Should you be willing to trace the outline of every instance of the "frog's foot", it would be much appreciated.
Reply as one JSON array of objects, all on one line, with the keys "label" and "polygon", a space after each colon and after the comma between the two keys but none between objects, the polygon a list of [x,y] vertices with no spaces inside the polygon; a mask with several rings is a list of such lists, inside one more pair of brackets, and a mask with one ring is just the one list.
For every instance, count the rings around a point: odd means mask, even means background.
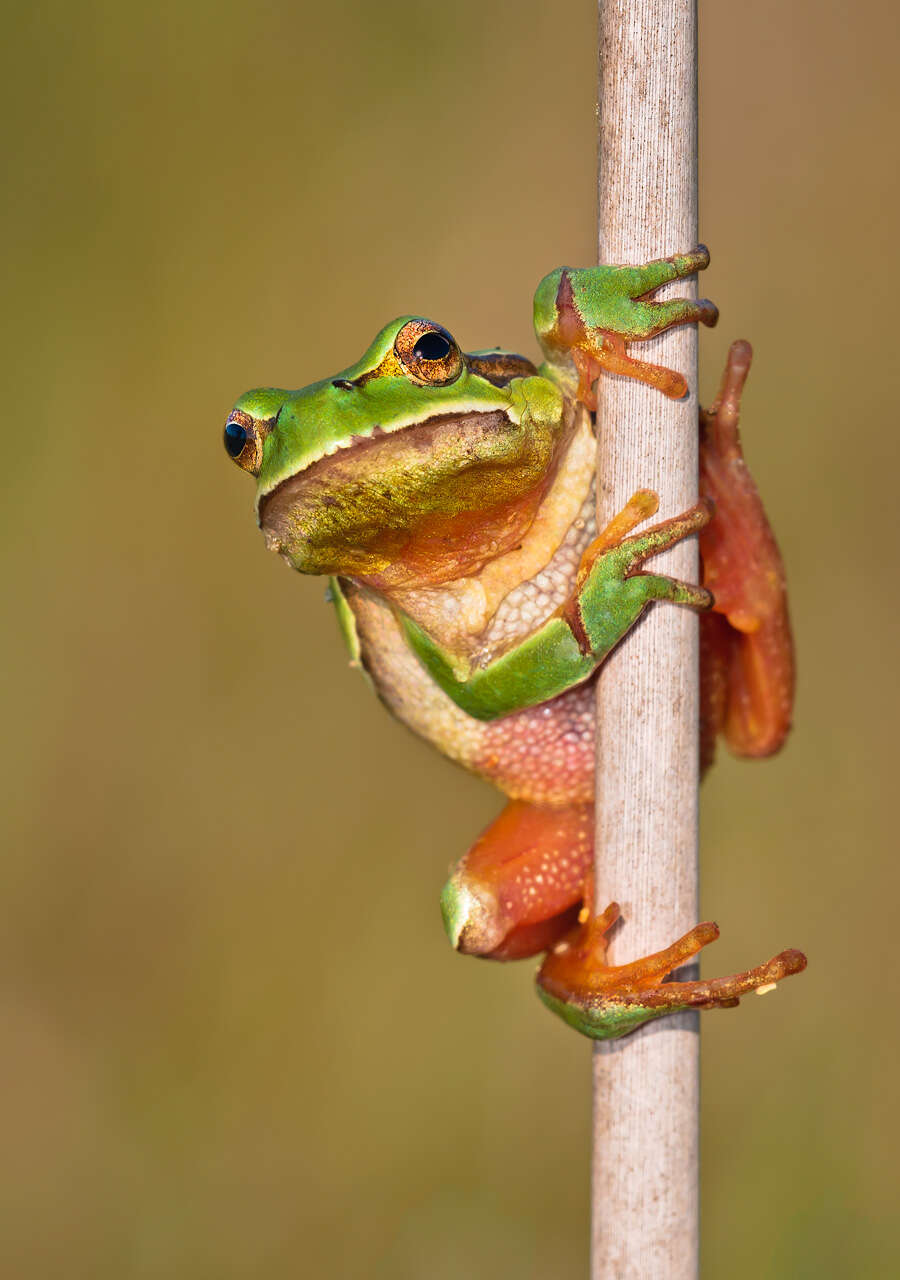
[{"label": "frog's foot", "polygon": [[711,922],[699,924],[676,942],[660,952],[625,965],[606,965],[607,933],[621,913],[614,902],[599,916],[590,916],[585,908],[580,917],[581,923],[554,946],[545,959],[537,976],[538,992],[545,1003],[578,1031],[594,1039],[617,1039],[650,1020],[686,1009],[730,1008],[738,1005],[741,996],[755,990],[759,995],[771,990],[781,980],[806,968],[806,957],[797,950],[786,950],[764,964],[739,974],[707,981],[665,982],[666,976],[719,936],[718,926]]},{"label": "frog's foot", "polygon": [[755,484],[744,460],[738,430],[741,395],[752,358],[750,343],[741,340],[732,344],[719,392],[710,409],[700,411],[700,492],[715,501],[715,518],[699,536],[704,571],[703,582],[715,595],[714,614],[701,620],[701,687],[704,761],[710,762],[716,733],[723,732],[731,750],[742,756],[766,756],[779,749],[790,727],[794,686],[794,660],[783,563]]},{"label": "frog's foot", "polygon": [[454,947],[461,952],[494,959],[515,959],[536,954],[553,945],[574,923],[593,854],[593,806],[586,803],[557,808],[512,801],[481,835],[456,868],[441,895],[441,907],[446,930]]},{"label": "frog's foot", "polygon": [[714,601],[707,588],[666,576],[645,572],[640,568],[646,560],[707,526],[714,510],[709,500],[703,499],[680,515],[661,522],[638,534],[623,536],[658,509],[658,496],[651,490],[639,490],[584,552],[577,574],[573,594],[563,609],[563,614],[584,653],[609,649],[608,633],[620,637],[638,617],[646,605],[655,600],[664,600],[702,610],[708,610]]},{"label": "frog's foot", "polygon": [[[622,538],[612,546],[602,551],[602,557],[610,572],[625,579],[641,578],[650,583],[661,584],[653,588],[661,594],[653,598],[667,598],[705,608],[712,603],[710,593],[702,588],[689,585],[668,577],[639,572],[641,566],[647,559],[664,551],[707,526],[712,518],[714,508],[711,501],[704,497],[683,513],[658,523],[641,533]],[[658,503],[658,498],[652,491],[642,490],[632,496],[625,508],[587,549],[583,557],[579,572],[597,556],[597,548],[608,536],[608,530],[622,519],[625,512],[634,511],[645,505],[649,494]]]},{"label": "frog's foot", "polygon": [[637,379],[657,388],[670,398],[681,399],[687,394],[687,382],[680,373],[630,357],[624,344],[651,338],[674,325],[697,322],[712,326],[717,322],[718,310],[708,299],[652,299],[649,295],[669,281],[683,278],[705,268],[709,262],[708,250],[701,245],[691,253],[655,260],[642,266],[602,266],[583,269],[561,268],[547,276],[538,287],[534,303],[535,330],[543,348],[553,363],[571,357],[579,376],[578,398],[592,409],[597,408],[593,385],[602,370]]}]

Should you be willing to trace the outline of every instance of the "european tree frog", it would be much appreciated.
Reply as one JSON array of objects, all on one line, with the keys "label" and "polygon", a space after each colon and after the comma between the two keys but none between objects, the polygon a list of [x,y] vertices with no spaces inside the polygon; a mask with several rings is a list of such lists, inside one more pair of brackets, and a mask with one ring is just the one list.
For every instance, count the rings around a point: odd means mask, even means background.
[{"label": "european tree frog", "polygon": [[[558,269],[540,282],[533,309],[544,364],[497,349],[466,354],[442,325],[409,315],[385,325],[361,359],[340,373],[297,391],[263,387],[241,396],[225,423],[225,449],[257,482],[257,513],[268,546],[300,572],[331,575],[330,593],[352,655],[392,713],[449,757],[494,783],[510,800],[459,863],[442,893],[443,918],[451,942],[461,953],[510,960],[546,952],[537,985],[546,1004],[595,1039],[621,1036],[647,1020],[687,1007],[721,1007],[805,967],[803,955],[791,950],[746,973],[712,981],[664,982],[664,977],[717,936],[716,926],[702,923],[660,954],[614,969],[605,964],[605,934],[619,913],[614,903],[598,918],[590,913],[594,723],[592,679],[606,656],[652,602],[662,601],[701,610],[704,756],[720,731],[738,754],[765,755],[778,748],[790,724],[793,660],[781,561],[738,441],[740,392],[751,360],[748,343],[733,344],[718,399],[701,417],[701,500],[688,511],[646,527],[658,507],[655,493],[641,488],[605,530],[595,529],[593,387],[607,371],[639,379],[676,398],[687,390],[680,374],[634,359],[626,345],[681,323],[715,324],[717,311],[707,300],[652,300],[653,290],[708,265],[704,247],[641,266]],[[676,581],[645,568],[656,553],[696,533],[705,567],[702,586]]]}]

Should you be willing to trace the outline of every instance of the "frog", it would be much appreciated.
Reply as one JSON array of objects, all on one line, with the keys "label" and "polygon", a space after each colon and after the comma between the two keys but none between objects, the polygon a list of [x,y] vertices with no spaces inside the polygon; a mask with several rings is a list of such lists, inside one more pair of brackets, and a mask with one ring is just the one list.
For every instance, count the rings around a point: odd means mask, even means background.
[{"label": "frog", "polygon": [[[657,954],[616,966],[607,960],[610,931],[621,914],[616,902],[598,911],[593,902],[595,681],[605,659],[650,607],[674,605],[696,611],[701,626],[701,767],[710,765],[718,736],[739,756],[763,757],[779,749],[791,725],[794,659],[783,562],[740,444],[740,402],[753,351],[745,340],[732,343],[716,400],[698,411],[700,497],[690,508],[648,525],[660,505],[655,491],[641,487],[602,529],[596,520],[596,387],[600,377],[630,377],[675,400],[688,395],[684,375],[638,357],[632,347],[678,324],[715,325],[719,311],[707,298],[657,297],[658,289],[706,269],[707,248],[636,264],[555,269],[540,282],[534,296],[534,327],[543,362],[496,347],[466,353],[446,327],[422,316],[403,315],[382,328],[360,359],[336,374],[294,391],[266,385],[239,397],[223,428],[226,452],[256,480],[256,516],[267,546],[297,572],[325,576],[349,657],[392,714],[457,764],[489,781],[506,796],[505,807],[456,865],[440,896],[448,940],[460,954],[503,961],[542,956],[536,987],[545,1004],[578,1031],[596,1040],[620,1038],[651,1020],[689,1009],[729,1008],[805,968],[805,955],[792,948],[749,970],[716,979],[673,980],[671,976],[718,936],[717,925],[704,921]],[[652,558],[689,536],[699,538],[702,582],[687,583],[653,571]]]}]

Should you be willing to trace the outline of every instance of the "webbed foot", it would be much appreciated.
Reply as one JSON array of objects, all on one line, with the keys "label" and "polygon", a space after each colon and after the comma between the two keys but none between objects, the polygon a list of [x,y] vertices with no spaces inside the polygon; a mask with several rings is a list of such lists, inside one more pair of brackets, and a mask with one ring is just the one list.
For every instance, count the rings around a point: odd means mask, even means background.
[{"label": "webbed foot", "polygon": [[599,917],[582,910],[581,923],[549,951],[537,976],[538,992],[545,1004],[581,1033],[596,1040],[622,1037],[647,1021],[689,1008],[706,1009],[735,1007],[742,996],[754,990],[763,995],[779,981],[806,968],[806,957],[797,950],[786,950],[764,964],[738,974],[711,980],[665,982],[666,976],[719,936],[718,926],[710,921],[698,925],[676,942],[658,953],[624,965],[607,966],[608,931],[621,914],[617,903],[611,903]]},{"label": "webbed foot", "polygon": [[719,315],[716,306],[707,299],[653,299],[648,296],[667,282],[694,274],[709,264],[709,252],[701,245],[689,253],[652,261],[642,266],[601,266],[583,269],[559,268],[541,281],[534,298],[534,324],[540,342],[551,363],[566,365],[571,360],[579,376],[577,397],[591,409],[597,408],[593,385],[602,370],[635,378],[659,389],[670,398],[681,399],[687,394],[687,382],[681,373],[633,358],[626,352],[626,343],[650,338],[674,325],[697,322],[713,327]]}]

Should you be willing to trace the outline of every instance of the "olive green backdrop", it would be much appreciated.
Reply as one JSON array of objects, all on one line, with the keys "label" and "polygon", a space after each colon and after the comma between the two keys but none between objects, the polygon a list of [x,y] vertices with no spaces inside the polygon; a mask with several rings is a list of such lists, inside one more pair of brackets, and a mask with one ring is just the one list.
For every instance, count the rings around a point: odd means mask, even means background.
[{"label": "olive green backdrop", "polygon": [[[455,957],[443,940],[436,900],[448,866],[499,807],[499,796],[437,757],[388,718],[346,663],[320,582],[289,574],[254,530],[251,482],[225,458],[220,431],[233,398],[253,384],[301,385],[348,364],[390,316],[416,310],[442,321],[470,348],[501,342],[532,354],[530,294],[548,268],[594,260],[594,9],[589,3],[118,3],[8,5],[2,95],[6,133],[4,348],[4,845],[0,890],[0,1272],[17,1280],[296,1277],[581,1277],[587,1265],[589,1049],[532,998],[529,965],[491,966]],[[746,399],[745,442],[781,538],[793,589],[801,666],[796,733],[781,758],[762,767],[723,761],[704,786],[704,910],[724,926],[706,972],[743,967],[792,944],[809,950],[810,971],[768,999],[704,1019],[704,1275],[711,1278],[886,1276],[900,1268],[894,1211],[896,1027],[897,470],[897,16],[892,2],[701,4],[701,233],[714,252],[705,287],[722,308],[720,328],[702,335],[703,389],[708,399],[729,340],[748,335],[758,354]]]}]

